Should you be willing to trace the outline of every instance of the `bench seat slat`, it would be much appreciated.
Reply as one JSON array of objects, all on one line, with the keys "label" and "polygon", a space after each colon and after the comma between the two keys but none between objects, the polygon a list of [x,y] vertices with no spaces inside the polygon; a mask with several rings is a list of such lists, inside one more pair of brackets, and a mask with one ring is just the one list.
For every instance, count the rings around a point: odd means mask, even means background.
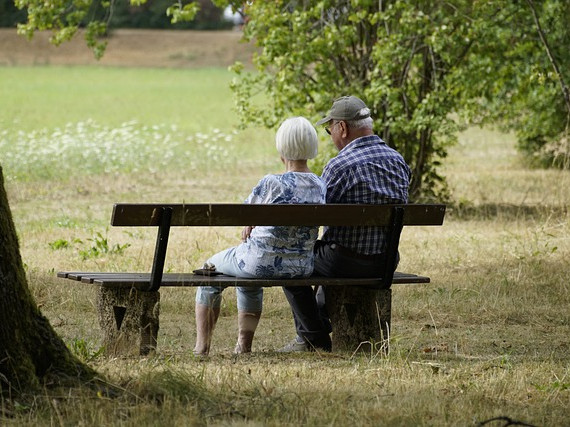
[{"label": "bench seat slat", "polygon": [[[375,278],[332,278],[315,276],[304,279],[246,279],[223,275],[215,276],[203,276],[190,273],[168,273],[163,275],[161,286],[184,287],[216,285],[237,286],[262,286],[267,287],[288,285],[292,286],[299,285],[308,285],[337,286],[341,285],[362,286],[381,285],[383,280]],[[113,273],[71,272],[60,272],[57,277],[66,277],[71,280],[80,281],[84,283],[104,286],[109,285],[120,287],[132,287],[144,289],[148,287],[150,277],[150,273]],[[393,284],[410,284],[429,283],[431,278],[408,273],[396,272],[394,276]]]}]

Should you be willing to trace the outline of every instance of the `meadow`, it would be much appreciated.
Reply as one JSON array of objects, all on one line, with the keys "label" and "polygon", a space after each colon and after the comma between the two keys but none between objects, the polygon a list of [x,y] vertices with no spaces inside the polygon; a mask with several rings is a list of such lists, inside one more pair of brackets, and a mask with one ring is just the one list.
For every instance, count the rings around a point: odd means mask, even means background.
[{"label": "meadow", "polygon": [[[401,270],[430,275],[431,285],[395,287],[390,354],[314,354],[284,355],[274,352],[295,334],[290,310],[280,289],[266,289],[264,314],[250,355],[233,356],[236,332],[234,291],[226,290],[210,358],[201,361],[192,356],[194,289],[161,289],[161,327],[156,355],[138,358],[111,358],[101,355],[94,289],[55,278],[57,270],[149,271],[154,247],[154,231],[112,228],[108,225],[113,202],[241,202],[263,174],[280,172],[282,168],[274,149],[273,132],[262,129],[237,130],[228,83],[232,77],[225,69],[143,69],[79,66],[75,67],[0,67],[0,159],[30,287],[39,307],[73,351],[124,391],[114,398],[95,396],[87,390],[63,390],[37,397],[35,402],[15,406],[2,401],[0,424],[13,425],[477,425],[498,416],[534,425],[559,426],[569,425],[570,389],[570,295],[568,281],[570,269],[570,176],[568,171],[529,169],[517,156],[514,137],[491,129],[471,128],[462,133],[444,168],[454,199],[443,227],[404,230],[401,245]],[[239,230],[231,228],[173,230],[165,269],[186,272],[201,265],[208,255],[238,242]],[[485,425],[505,425],[505,418]],[[322,131],[322,145],[329,143]]]}]

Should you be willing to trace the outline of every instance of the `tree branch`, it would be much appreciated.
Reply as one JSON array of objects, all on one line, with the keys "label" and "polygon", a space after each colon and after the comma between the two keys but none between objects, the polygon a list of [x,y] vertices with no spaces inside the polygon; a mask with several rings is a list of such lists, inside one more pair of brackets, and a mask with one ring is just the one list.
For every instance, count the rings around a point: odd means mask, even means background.
[{"label": "tree branch", "polygon": [[540,23],[537,11],[532,0],[526,0],[531,10],[536,27],[538,33],[541,41],[545,49],[550,62],[558,78],[561,88],[566,107],[568,112],[567,117],[566,129],[568,130],[570,127],[570,91],[564,80],[564,79],[557,62],[553,54]]}]

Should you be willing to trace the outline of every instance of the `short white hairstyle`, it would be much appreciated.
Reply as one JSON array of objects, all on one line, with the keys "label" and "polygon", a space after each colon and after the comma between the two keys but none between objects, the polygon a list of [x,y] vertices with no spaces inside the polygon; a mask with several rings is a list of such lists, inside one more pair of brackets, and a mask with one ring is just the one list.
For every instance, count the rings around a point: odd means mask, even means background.
[{"label": "short white hairstyle", "polygon": [[317,133],[310,121],[303,117],[294,117],[285,120],[280,126],[276,134],[276,147],[281,156],[285,159],[290,160],[300,160],[311,159],[317,156],[318,150],[318,140]]}]

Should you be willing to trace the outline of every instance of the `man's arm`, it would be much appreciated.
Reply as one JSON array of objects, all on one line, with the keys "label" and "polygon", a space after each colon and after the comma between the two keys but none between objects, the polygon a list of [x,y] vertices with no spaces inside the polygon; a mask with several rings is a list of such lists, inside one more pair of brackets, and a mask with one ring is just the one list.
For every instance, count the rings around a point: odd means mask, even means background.
[{"label": "man's arm", "polygon": [[326,186],[326,203],[337,203],[341,202],[343,196],[348,188],[350,188],[351,184],[349,177],[348,171],[338,167],[335,162],[331,161],[325,166],[321,179],[322,178]]}]

